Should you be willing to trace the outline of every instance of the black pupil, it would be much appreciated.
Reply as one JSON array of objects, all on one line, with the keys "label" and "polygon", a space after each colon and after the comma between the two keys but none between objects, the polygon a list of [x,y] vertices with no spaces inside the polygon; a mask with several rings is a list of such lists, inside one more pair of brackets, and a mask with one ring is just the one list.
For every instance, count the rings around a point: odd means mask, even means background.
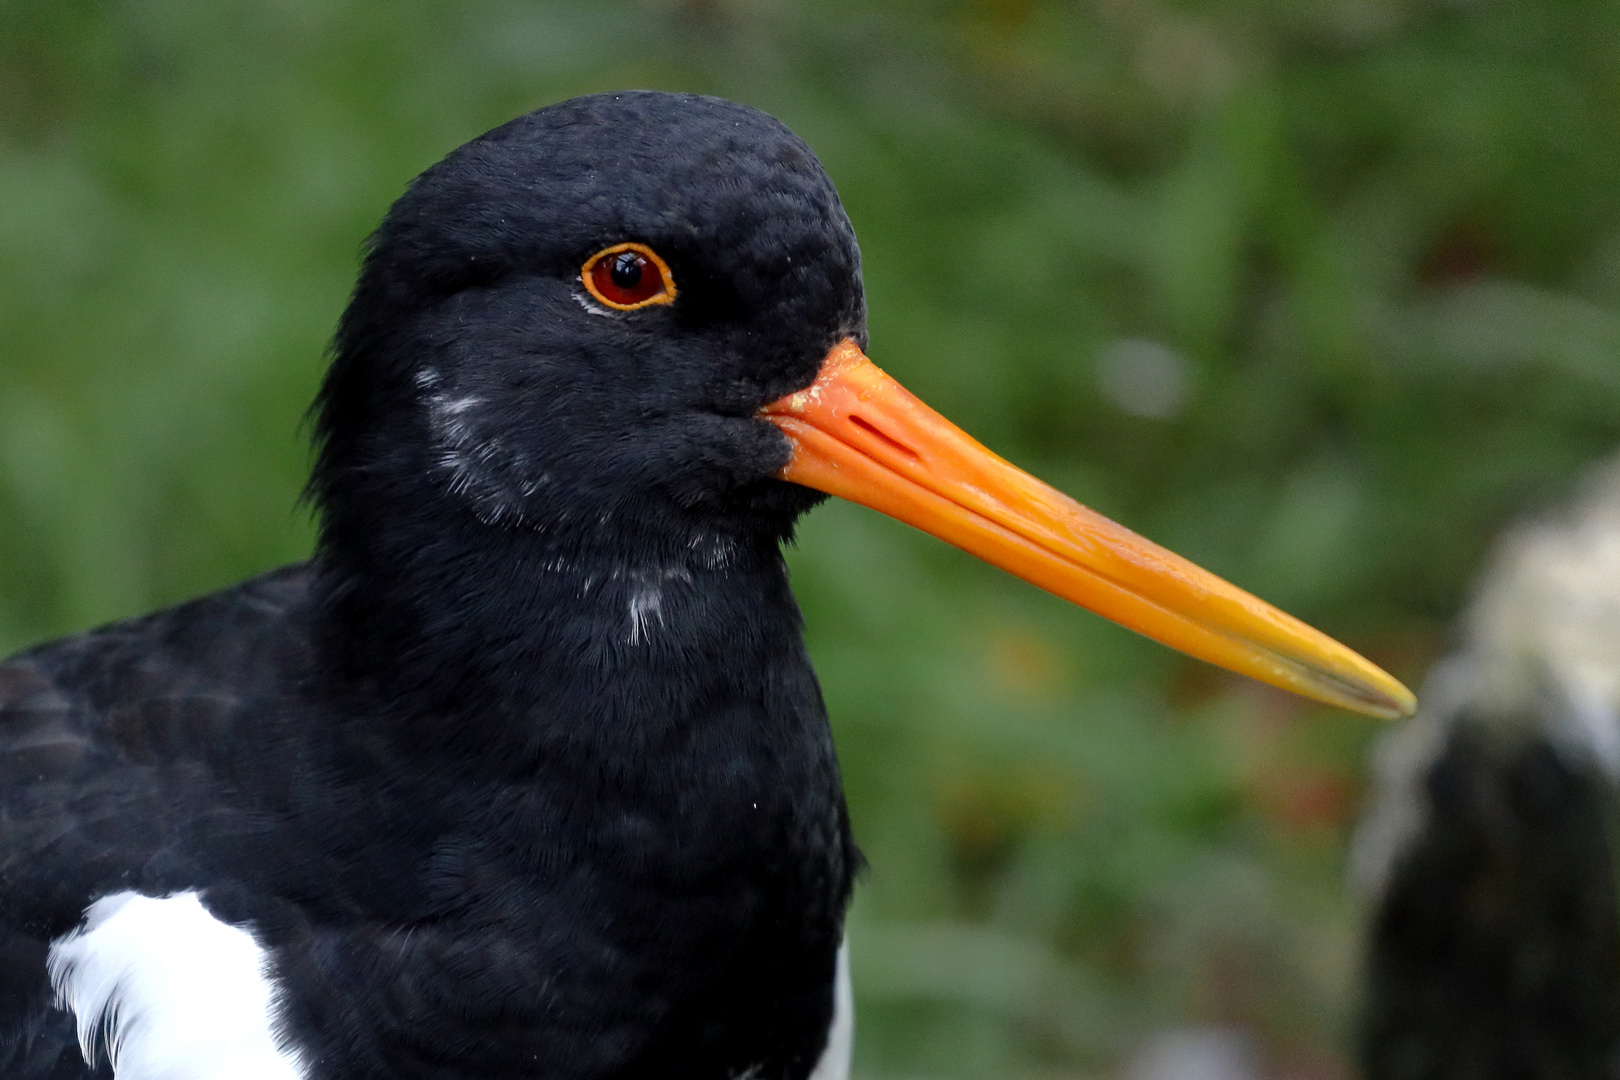
[{"label": "black pupil", "polygon": [[622,252],[612,257],[610,272],[611,282],[620,289],[633,290],[641,283],[645,261],[644,256],[631,252]]}]

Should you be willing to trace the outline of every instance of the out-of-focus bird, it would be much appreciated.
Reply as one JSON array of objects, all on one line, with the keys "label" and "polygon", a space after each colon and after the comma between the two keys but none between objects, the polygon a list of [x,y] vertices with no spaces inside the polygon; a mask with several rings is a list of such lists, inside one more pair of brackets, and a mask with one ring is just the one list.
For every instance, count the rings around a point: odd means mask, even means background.
[{"label": "out-of-focus bird", "polygon": [[1325,700],[1391,716],[1412,706],[1405,688],[1342,646],[1084,508],[988,453],[867,361],[859,250],[834,188],[807,145],[762,112],[691,94],[624,93],[577,99],[522,117],[457,150],[410,185],[374,235],[316,408],[320,450],[311,489],[323,515],[315,558],[176,608],[41,646],[0,665],[0,1075],[8,1079],[116,1074],[119,1080],[336,1080],[426,1078],[832,1080],[847,1074],[850,1014],[839,949],[856,856],[828,726],[779,549],[799,515],[829,492],[877,507],[1175,647]]},{"label": "out-of-focus bird", "polygon": [[1620,928],[1616,871],[1616,784],[1620,777],[1620,460],[1599,468],[1569,505],[1511,529],[1500,543],[1459,626],[1460,646],[1436,666],[1425,683],[1424,706],[1415,720],[1385,737],[1374,752],[1374,789],[1352,850],[1352,873],[1369,906],[1360,1053],[1366,1080],[1513,1080],[1620,1076]]}]

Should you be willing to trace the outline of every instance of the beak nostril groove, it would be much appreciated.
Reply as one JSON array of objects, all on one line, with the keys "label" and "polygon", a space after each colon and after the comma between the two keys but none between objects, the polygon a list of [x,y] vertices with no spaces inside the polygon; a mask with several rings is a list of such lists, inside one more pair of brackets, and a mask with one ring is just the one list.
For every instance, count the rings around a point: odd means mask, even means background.
[{"label": "beak nostril groove", "polygon": [[1134,630],[1197,657],[1318,700],[1377,716],[1411,715],[1416,704],[1409,690],[1365,659],[1256,598],[1074,502],[990,452],[911,395],[869,361],[854,343],[845,340],[828,352],[813,385],[768,405],[759,414],[788,434],[794,451],[778,477],[875,508]]},{"label": "beak nostril groove", "polygon": [[905,455],[913,460],[921,460],[921,454],[911,447],[889,435],[870,422],[859,416],[851,414],[847,417],[851,424],[856,427]]}]

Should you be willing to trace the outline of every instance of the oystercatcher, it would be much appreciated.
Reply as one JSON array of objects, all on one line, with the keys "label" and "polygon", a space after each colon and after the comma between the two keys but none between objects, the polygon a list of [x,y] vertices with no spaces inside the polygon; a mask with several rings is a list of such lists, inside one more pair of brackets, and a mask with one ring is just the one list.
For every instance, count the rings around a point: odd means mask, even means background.
[{"label": "oystercatcher", "polygon": [[456,150],[413,182],[372,237],[316,406],[319,452],[310,488],[322,522],[314,558],[172,609],[33,648],[0,666],[0,1076],[153,1080],[520,1077],[715,1080],[829,1080],[847,1073],[850,1004],[840,962],[843,917],[857,863],[828,725],[779,550],[798,517],[828,491],[879,508],[1177,648],[1332,702],[1390,715],[1411,709],[1405,689],[1353,653],[1017,472],[909,396],[869,362],[857,241],[832,185],[806,144],[764,113],[709,97],[637,92],[579,98],[519,118]]},{"label": "oystercatcher", "polygon": [[1368,908],[1360,1031],[1360,1075],[1369,1080],[1508,1080],[1523,1077],[1614,1076],[1620,1050],[1620,909],[1616,905],[1617,809],[1620,805],[1620,459],[1609,459],[1565,505],[1517,523],[1498,543],[1455,634],[1458,647],[1427,676],[1424,710],[1380,742],[1374,760],[1375,785],[1352,847],[1352,867]]}]

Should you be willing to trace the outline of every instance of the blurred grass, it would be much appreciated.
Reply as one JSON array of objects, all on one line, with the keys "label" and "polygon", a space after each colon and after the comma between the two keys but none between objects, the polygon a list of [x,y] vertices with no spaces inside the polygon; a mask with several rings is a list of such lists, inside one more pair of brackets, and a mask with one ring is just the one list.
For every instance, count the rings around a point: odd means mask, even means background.
[{"label": "blurred grass", "polygon": [[[365,234],[412,175],[467,138],[532,107],[583,92],[637,86],[716,92],[770,110],[811,141],[838,183],[864,245],[876,360],[979,438],[1084,500],[1349,641],[1410,679],[1420,675],[1492,529],[1525,504],[1551,500],[1580,464],[1620,440],[1620,5],[1587,0],[864,0],[693,0],[677,3],[378,0],[0,0],[0,646],[8,648],[191,595],[307,553],[311,526],[294,502],[308,461],[300,425]],[[1063,606],[932,541],[850,506],[828,506],[807,522],[792,564],[838,734],[858,833],[874,865],[853,914],[862,1076],[1088,1076],[1113,1070],[1149,1032],[1175,1024],[1225,1024],[1253,1032],[1274,1075],[1338,1077],[1353,996],[1354,919],[1340,888],[1340,859],[1370,725],[1230,680]]]}]

